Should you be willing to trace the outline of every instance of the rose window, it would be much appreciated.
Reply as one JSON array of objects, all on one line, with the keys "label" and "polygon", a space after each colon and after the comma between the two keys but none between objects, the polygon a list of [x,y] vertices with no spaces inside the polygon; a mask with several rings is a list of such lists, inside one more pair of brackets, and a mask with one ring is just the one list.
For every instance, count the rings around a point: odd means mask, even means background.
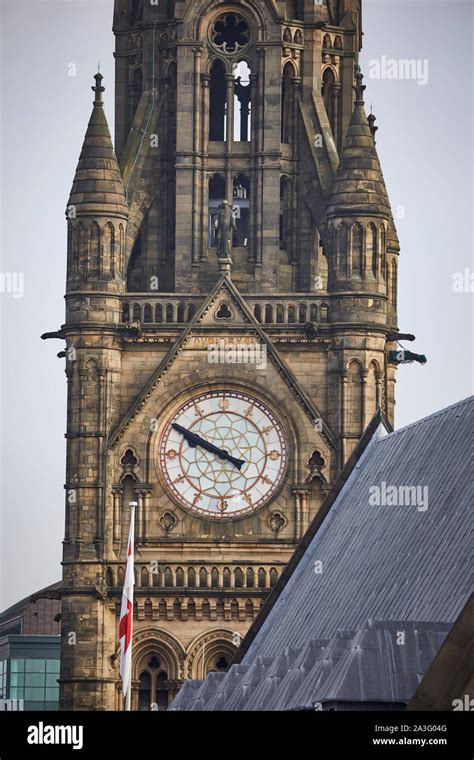
[{"label": "rose window", "polygon": [[237,13],[226,13],[218,18],[214,24],[211,37],[213,44],[225,53],[234,53],[247,45],[250,39],[250,33],[248,25],[245,19]]}]

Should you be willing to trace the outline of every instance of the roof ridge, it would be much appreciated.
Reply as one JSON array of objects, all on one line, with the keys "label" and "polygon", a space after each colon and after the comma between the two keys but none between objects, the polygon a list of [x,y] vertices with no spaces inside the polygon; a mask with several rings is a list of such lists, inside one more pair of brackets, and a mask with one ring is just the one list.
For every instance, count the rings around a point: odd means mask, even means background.
[{"label": "roof ridge", "polygon": [[454,403],[449,406],[432,413],[403,427],[393,431],[384,436],[377,438],[375,443],[379,443],[400,434],[409,429],[426,423],[427,421],[446,414],[454,409],[474,402],[474,394]]}]

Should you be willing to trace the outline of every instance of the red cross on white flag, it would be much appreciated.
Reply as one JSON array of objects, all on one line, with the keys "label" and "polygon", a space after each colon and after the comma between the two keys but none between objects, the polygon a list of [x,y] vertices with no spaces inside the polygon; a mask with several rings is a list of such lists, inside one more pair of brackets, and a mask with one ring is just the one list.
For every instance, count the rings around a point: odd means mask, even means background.
[{"label": "red cross on white flag", "polygon": [[135,578],[134,577],[134,536],[135,514],[136,503],[130,502],[131,511],[130,530],[129,534],[125,577],[122,598],[119,628],[119,636],[121,648],[120,673],[122,680],[122,687],[123,695],[128,697],[129,701],[131,696],[131,675],[132,651],[133,607]]}]

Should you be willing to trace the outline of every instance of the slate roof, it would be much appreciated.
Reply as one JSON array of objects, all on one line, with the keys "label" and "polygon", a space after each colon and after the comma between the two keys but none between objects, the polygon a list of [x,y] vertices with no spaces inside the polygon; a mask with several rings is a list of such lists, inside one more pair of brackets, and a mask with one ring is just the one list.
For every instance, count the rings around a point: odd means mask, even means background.
[{"label": "slate roof", "polygon": [[[208,709],[233,710],[262,709],[308,709],[315,703],[408,703],[473,589],[470,574],[470,541],[472,488],[470,477],[472,458],[470,442],[474,396],[390,435],[379,427],[368,443],[363,441],[324,519],[316,517],[294,562],[290,563],[246,637],[229,673],[215,675],[203,682],[187,682],[171,706],[171,710]],[[370,503],[371,486],[427,487],[427,509],[422,500],[415,506],[392,505],[378,506]],[[405,643],[397,644],[397,633],[404,632]]]},{"label": "slate roof", "polygon": [[474,693],[474,595],[472,594],[424,676],[422,681],[408,705],[407,710],[437,710],[448,711],[454,708],[455,700],[465,701],[466,697],[470,699]]}]

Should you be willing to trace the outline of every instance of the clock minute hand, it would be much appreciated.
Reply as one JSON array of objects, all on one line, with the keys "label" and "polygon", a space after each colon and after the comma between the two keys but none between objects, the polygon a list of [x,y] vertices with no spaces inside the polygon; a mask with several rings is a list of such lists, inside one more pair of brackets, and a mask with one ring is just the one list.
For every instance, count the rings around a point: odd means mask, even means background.
[{"label": "clock minute hand", "polygon": [[240,470],[245,462],[245,460],[238,459],[230,455],[227,451],[222,449],[207,441],[198,435],[173,422],[172,427],[183,435],[191,447],[200,446],[211,453],[215,453],[219,458],[228,460]]}]

